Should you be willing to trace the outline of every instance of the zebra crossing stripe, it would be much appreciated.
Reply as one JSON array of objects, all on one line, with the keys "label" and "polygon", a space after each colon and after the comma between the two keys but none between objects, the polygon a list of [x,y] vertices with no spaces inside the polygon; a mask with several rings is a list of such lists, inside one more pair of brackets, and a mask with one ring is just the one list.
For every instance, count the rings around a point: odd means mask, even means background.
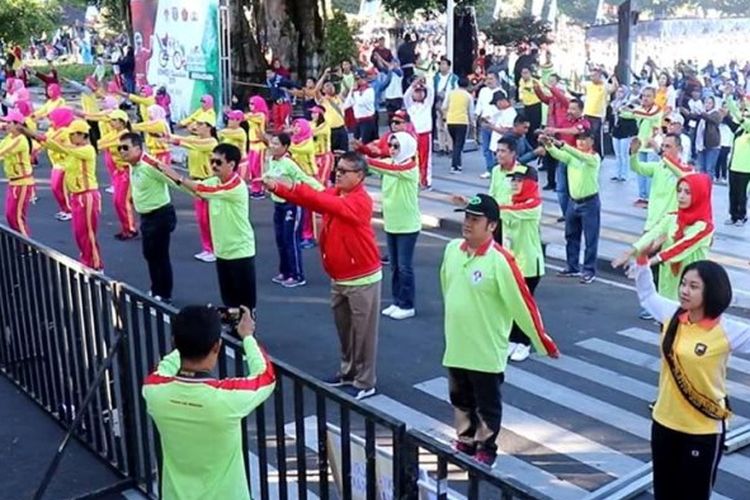
[{"label": "zebra crossing stripe", "polygon": [[[498,449],[498,458],[493,469],[501,477],[512,477],[543,495],[556,500],[579,500],[587,495],[588,491],[530,464]],[[384,395],[377,395],[363,400],[363,403],[393,416],[406,423],[408,427],[415,428],[427,434],[440,441],[449,443],[455,435],[454,429],[446,424]]]},{"label": "zebra crossing stripe", "polygon": [[[541,445],[557,453],[569,456],[575,460],[610,475],[617,477],[627,474],[643,465],[641,461],[566,429],[524,411],[510,404],[503,403],[502,427],[517,435]],[[449,402],[448,391],[448,381],[446,377],[438,377],[414,386],[415,388],[443,401]]]},{"label": "zebra crossing stripe", "polygon": [[[660,346],[660,339],[659,334],[642,328],[634,327],[618,331],[618,334],[625,337],[652,345],[656,346]],[[750,361],[736,356],[731,356],[729,360],[729,368],[746,374],[750,374]]]}]

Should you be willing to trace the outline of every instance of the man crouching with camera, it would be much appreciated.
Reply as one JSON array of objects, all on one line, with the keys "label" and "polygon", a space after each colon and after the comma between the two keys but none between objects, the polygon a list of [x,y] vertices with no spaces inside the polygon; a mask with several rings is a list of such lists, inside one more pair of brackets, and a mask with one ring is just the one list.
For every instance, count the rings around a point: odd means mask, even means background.
[{"label": "man crouching with camera", "polygon": [[271,363],[254,338],[255,324],[248,309],[242,306],[235,314],[240,317],[235,329],[242,341],[247,362],[247,377],[217,379],[212,374],[222,347],[222,317],[227,321],[225,310],[209,306],[187,306],[180,311],[172,322],[174,350],[162,359],[155,372],[146,377],[142,391],[148,410],[159,431],[163,453],[162,482],[161,498],[166,500],[179,499],[195,499],[250,500],[250,496],[244,464],[245,452],[242,447],[241,421],[272,394],[275,386],[275,374]]}]

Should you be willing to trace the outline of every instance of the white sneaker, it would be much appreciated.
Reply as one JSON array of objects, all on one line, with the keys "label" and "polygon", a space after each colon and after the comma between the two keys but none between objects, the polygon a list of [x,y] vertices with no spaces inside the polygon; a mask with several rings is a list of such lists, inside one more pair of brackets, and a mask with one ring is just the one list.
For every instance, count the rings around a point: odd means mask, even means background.
[{"label": "white sneaker", "polygon": [[530,353],[530,346],[522,344],[516,344],[516,348],[510,356],[511,361],[517,362],[521,362],[525,360],[529,357]]},{"label": "white sneaker", "polygon": [[519,344],[513,342],[509,342],[508,345],[508,357],[510,358],[512,356]]},{"label": "white sneaker", "polygon": [[106,194],[107,193],[110,194],[114,194],[115,189],[114,188],[113,186],[110,186],[105,189]]},{"label": "white sneaker", "polygon": [[391,316],[398,308],[394,303],[381,311],[381,314],[385,316]]},{"label": "white sneaker", "polygon": [[416,313],[414,308],[408,309],[402,309],[397,306],[395,310],[390,315],[390,317],[395,320],[399,320],[406,319],[414,317]]},{"label": "white sneaker", "polygon": [[481,173],[479,177],[482,179],[490,179],[491,175],[489,172]]},{"label": "white sneaker", "polygon": [[210,252],[204,252],[203,258],[201,260],[204,262],[208,263],[212,263],[216,261],[216,258],[214,254]]},{"label": "white sneaker", "polygon": [[59,212],[56,216],[56,218],[60,221],[68,221],[72,219],[72,214],[68,212]]}]

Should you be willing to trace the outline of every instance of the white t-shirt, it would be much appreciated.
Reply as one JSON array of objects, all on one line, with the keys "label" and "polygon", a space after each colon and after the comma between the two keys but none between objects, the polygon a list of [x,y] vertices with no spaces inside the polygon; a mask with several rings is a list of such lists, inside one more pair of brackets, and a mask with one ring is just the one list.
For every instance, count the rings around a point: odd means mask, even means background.
[{"label": "white t-shirt", "polygon": [[[501,110],[495,106],[497,111],[491,116],[490,121],[494,126],[510,129],[513,125],[513,123],[517,115],[515,108],[512,105],[505,109]],[[493,130],[491,136],[489,149],[493,152],[497,150],[497,142],[505,133],[499,133]]]},{"label": "white t-shirt", "polygon": [[720,138],[720,147],[731,147],[733,143],[734,137],[730,127],[722,122],[719,126]]}]

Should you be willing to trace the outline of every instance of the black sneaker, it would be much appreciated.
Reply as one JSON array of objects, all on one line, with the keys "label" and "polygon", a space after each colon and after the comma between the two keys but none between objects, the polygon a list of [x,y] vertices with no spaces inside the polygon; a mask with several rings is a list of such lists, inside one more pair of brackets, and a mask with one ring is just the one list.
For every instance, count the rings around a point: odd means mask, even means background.
[{"label": "black sneaker", "polygon": [[566,218],[563,216],[561,216],[557,218],[557,222],[559,223],[560,222],[565,222]]},{"label": "black sneaker", "polygon": [[588,274],[588,273],[582,275],[579,281],[583,284],[591,284],[595,279],[595,275],[593,274]]},{"label": "black sneaker", "polygon": [[578,277],[580,276],[580,272],[567,269],[565,269],[556,273],[556,276],[560,277],[571,278]]}]

